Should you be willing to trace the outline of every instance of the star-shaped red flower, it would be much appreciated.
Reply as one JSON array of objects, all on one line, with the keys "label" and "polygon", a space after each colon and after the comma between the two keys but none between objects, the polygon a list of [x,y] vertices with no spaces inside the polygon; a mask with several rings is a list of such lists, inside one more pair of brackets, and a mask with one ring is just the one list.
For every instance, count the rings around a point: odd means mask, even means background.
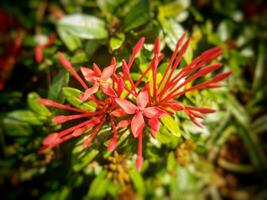
[{"label": "star-shaped red flower", "polygon": [[113,90],[108,81],[115,72],[116,68],[116,63],[114,63],[109,66],[105,68],[104,68],[102,72],[96,64],[93,64],[93,69],[88,68],[84,67],[81,67],[81,71],[86,81],[93,83],[93,86],[85,90],[84,94],[81,96],[81,100],[84,101],[86,101],[91,95],[96,93],[97,92],[99,88],[107,95],[112,97],[116,97],[117,96],[115,91]]}]

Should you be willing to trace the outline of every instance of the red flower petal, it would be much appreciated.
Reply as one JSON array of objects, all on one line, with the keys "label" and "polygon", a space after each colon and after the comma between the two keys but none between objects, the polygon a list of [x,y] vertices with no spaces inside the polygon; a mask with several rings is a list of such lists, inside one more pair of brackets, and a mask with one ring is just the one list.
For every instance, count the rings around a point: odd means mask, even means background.
[{"label": "red flower petal", "polygon": [[144,109],[144,116],[148,118],[152,118],[160,115],[162,112],[159,108],[155,107],[148,107]]},{"label": "red flower petal", "polygon": [[121,99],[117,98],[116,100],[115,98],[116,103],[128,114],[134,114],[136,112],[137,108],[134,104],[124,99]]},{"label": "red flower petal", "polygon": [[96,76],[100,77],[102,72],[101,71],[99,67],[94,63],[93,64],[93,69],[95,72]]},{"label": "red flower petal", "polygon": [[130,121],[128,120],[121,120],[117,125],[118,128],[125,128],[130,125]]},{"label": "red flower petal", "polygon": [[115,97],[118,95],[116,93],[108,83],[100,83],[100,87],[103,92],[104,93],[109,96],[111,97]]},{"label": "red flower petal", "polygon": [[141,91],[138,95],[136,101],[137,105],[142,108],[145,108],[147,106],[149,99],[148,100],[149,96],[148,98],[148,93],[145,89],[145,91]]},{"label": "red flower petal", "polygon": [[110,113],[112,116],[118,117],[122,117],[128,114],[124,112],[124,109],[123,111],[120,107],[120,109],[115,110]]},{"label": "red flower petal", "polygon": [[80,69],[85,79],[86,80],[90,82],[94,82],[94,77],[96,76],[95,72],[91,69],[84,67],[80,67]]},{"label": "red flower petal", "polygon": [[148,125],[151,127],[152,131],[157,132],[159,131],[160,127],[160,123],[159,119],[155,117],[156,118],[152,118],[148,120]]},{"label": "red flower petal", "polygon": [[117,141],[116,137],[113,137],[111,141],[109,142],[108,147],[108,151],[112,152],[112,150],[113,152],[116,146]]},{"label": "red flower petal", "polygon": [[144,119],[142,114],[141,112],[137,112],[134,116],[131,122],[131,127],[132,135],[133,133],[134,137],[138,137],[141,133],[142,134],[143,129],[145,125]]},{"label": "red flower petal", "polygon": [[112,75],[113,74],[115,73],[116,69],[116,64],[112,65],[111,65],[105,68],[104,69],[101,76],[101,79],[105,81],[105,80],[109,79]]},{"label": "red flower petal", "polygon": [[84,94],[82,94],[80,99],[82,100],[80,101],[86,101],[89,97],[90,99],[90,96],[94,94],[98,91],[99,87],[98,83],[96,81],[92,87],[87,89],[88,90],[85,90]]}]

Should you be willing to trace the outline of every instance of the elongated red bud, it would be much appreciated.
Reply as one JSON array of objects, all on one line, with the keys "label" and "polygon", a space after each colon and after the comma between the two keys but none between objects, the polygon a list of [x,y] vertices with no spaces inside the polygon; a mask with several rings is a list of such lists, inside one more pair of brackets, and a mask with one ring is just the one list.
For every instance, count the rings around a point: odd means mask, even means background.
[{"label": "elongated red bud", "polygon": [[41,99],[38,99],[38,103],[39,103],[46,106],[50,106],[55,107],[53,106],[57,107],[58,105],[58,103],[48,99],[39,98]]},{"label": "elongated red bud", "polygon": [[122,68],[124,73],[128,76],[129,74],[129,68],[125,60],[123,58],[122,63]]},{"label": "elongated red bud", "polygon": [[140,50],[142,47],[144,43],[145,39],[143,36],[137,43],[134,47],[133,50],[133,55],[137,55]]},{"label": "elongated red bud", "polygon": [[202,107],[194,107],[186,106],[186,109],[191,110],[197,111],[203,113],[212,113],[217,111],[214,109]]},{"label": "elongated red bud", "polygon": [[154,48],[154,54],[156,55],[160,53],[160,39],[158,36],[155,41]]},{"label": "elongated red bud", "polygon": [[84,133],[85,129],[83,128],[79,128],[75,130],[72,134],[74,137],[78,137]]},{"label": "elongated red bud", "polygon": [[44,139],[42,143],[44,146],[52,146],[60,142],[61,140],[58,134],[59,133],[52,133],[50,134],[46,137]]},{"label": "elongated red bud", "polygon": [[110,64],[111,65],[115,65],[116,63],[116,58],[114,57],[112,57]]},{"label": "elongated red bud", "polygon": [[53,123],[56,124],[60,124],[65,122],[66,120],[67,122],[67,117],[63,115],[59,115],[59,116],[54,117],[52,120]]},{"label": "elongated red bud", "polygon": [[35,48],[35,60],[38,64],[42,62],[43,58],[43,46],[41,45],[37,45]]},{"label": "elongated red bud", "polygon": [[221,73],[215,76],[211,81],[212,82],[218,82],[224,79],[225,79],[231,75],[233,73],[230,71],[222,73]]},{"label": "elongated red bud", "polygon": [[58,58],[63,66],[70,72],[83,87],[84,89],[88,89],[88,87],[84,81],[82,80],[78,74],[74,69],[72,65],[69,60],[66,59],[63,54],[59,52],[58,54]]}]

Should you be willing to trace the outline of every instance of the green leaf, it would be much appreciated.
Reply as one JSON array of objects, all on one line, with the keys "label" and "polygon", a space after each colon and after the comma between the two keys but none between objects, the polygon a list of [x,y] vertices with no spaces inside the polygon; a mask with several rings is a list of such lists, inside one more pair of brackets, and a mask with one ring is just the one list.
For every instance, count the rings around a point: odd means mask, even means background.
[{"label": "green leaf", "polygon": [[125,40],[125,35],[122,33],[120,33],[110,39],[109,43],[110,45],[110,47],[112,51],[117,49],[121,47],[121,46]]},{"label": "green leaf", "polygon": [[72,105],[83,110],[95,111],[97,104],[91,101],[83,102],[79,98],[82,93],[83,92],[79,90],[74,88],[68,87],[64,87],[63,90],[63,94],[67,101]]},{"label": "green leaf", "polygon": [[3,121],[3,127],[6,135],[11,136],[28,136],[32,134],[32,129],[30,125],[29,127],[29,124],[13,119],[9,118],[5,118]]},{"label": "green leaf", "polygon": [[27,97],[27,101],[29,108],[33,111],[38,114],[37,117],[41,119],[47,119],[47,117],[51,115],[51,112],[43,105],[38,103],[37,101],[40,97],[37,93],[33,92],[32,92],[30,93],[29,93]]},{"label": "green leaf", "polygon": [[87,62],[88,61],[87,54],[83,51],[79,51],[77,52],[72,56],[71,61],[72,64],[81,63]]},{"label": "green leaf", "polygon": [[81,145],[77,145],[73,150],[72,155],[73,153],[72,160],[72,167],[75,172],[81,171],[84,168],[99,154],[99,151],[95,149],[90,148],[88,151],[88,149],[84,149],[83,145],[79,144]]},{"label": "green leaf", "polygon": [[165,39],[165,41],[170,49],[173,51],[175,50],[176,44],[178,40],[182,35],[184,32],[184,31],[183,27],[172,18],[168,19],[167,19],[163,17],[159,16],[158,19],[162,27],[165,34],[166,34]]},{"label": "green leaf", "polygon": [[80,38],[87,39],[104,39],[108,37],[108,33],[105,27],[105,22],[102,20],[96,17],[91,15],[81,14],[75,14],[71,15],[67,15],[61,18],[58,24],[61,28],[62,27],[69,33]]},{"label": "green leaf", "polygon": [[100,43],[96,40],[88,40],[86,43],[85,47],[85,51],[87,55],[88,58],[90,59],[93,55],[100,45]]},{"label": "green leaf", "polygon": [[12,112],[11,112],[7,114],[7,117],[11,119],[12,119],[29,124],[34,125],[42,125],[42,123],[38,118],[32,111],[28,110],[17,110]]},{"label": "green leaf", "polygon": [[158,8],[159,12],[159,15],[166,17],[174,17],[178,15],[187,7],[189,6],[187,5],[185,5],[184,2],[190,2],[188,1],[174,1],[172,2],[164,5],[160,5]]},{"label": "green leaf", "polygon": [[163,124],[174,136],[179,137],[181,136],[180,129],[178,125],[178,122],[174,120],[171,116],[167,115],[168,116],[164,116],[160,118],[160,119]]},{"label": "green leaf", "polygon": [[73,51],[81,47],[81,43],[80,38],[76,37],[76,36],[69,33],[67,28],[59,26],[57,26],[57,31],[59,35],[59,36],[63,42],[70,51]]},{"label": "green leaf", "polygon": [[266,46],[264,42],[261,42],[258,48],[258,54],[256,66],[254,75],[253,80],[253,89],[254,91],[258,89],[260,90],[265,84],[263,80],[263,79],[266,75]]},{"label": "green leaf", "polygon": [[169,171],[175,169],[176,165],[176,161],[177,163],[174,152],[170,152],[168,155],[167,162],[167,170]]},{"label": "green leaf", "polygon": [[131,178],[131,179],[133,182],[133,184],[139,195],[143,195],[145,192],[145,186],[144,181],[140,173],[133,169],[133,170],[130,171],[129,174]]},{"label": "green leaf", "polygon": [[148,1],[146,0],[142,0],[131,9],[125,17],[124,20],[125,31],[129,31],[130,30],[138,27],[144,24],[148,21],[150,17],[149,16],[149,8]]},{"label": "green leaf", "polygon": [[90,187],[89,194],[88,192],[88,197],[92,199],[99,199],[104,198],[108,190],[110,184],[111,184],[110,180],[106,178],[107,172],[108,171],[102,170],[93,181]]},{"label": "green leaf", "polygon": [[267,114],[264,115],[258,118],[253,122],[252,127],[253,132],[257,134],[259,133],[263,133],[267,131]]},{"label": "green leaf", "polygon": [[157,140],[162,144],[166,144],[171,146],[172,147],[176,147],[180,139],[178,138],[180,137],[175,136],[169,132],[167,128],[162,126],[161,125],[160,130],[157,134]]},{"label": "green leaf", "polygon": [[54,100],[58,102],[63,102],[64,98],[62,94],[62,88],[68,85],[69,81],[69,73],[65,70],[61,70],[60,73],[57,74],[53,80],[53,81],[49,88],[48,94],[48,98]]}]

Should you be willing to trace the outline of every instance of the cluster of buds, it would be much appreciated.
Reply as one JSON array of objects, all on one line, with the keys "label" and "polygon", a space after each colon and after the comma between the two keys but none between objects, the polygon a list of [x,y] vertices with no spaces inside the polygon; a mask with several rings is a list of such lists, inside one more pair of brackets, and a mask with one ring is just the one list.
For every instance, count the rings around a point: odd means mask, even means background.
[{"label": "cluster of buds", "polygon": [[[203,114],[215,112],[215,110],[208,108],[184,105],[176,99],[190,92],[205,88],[215,88],[220,87],[219,82],[228,77],[232,72],[226,72],[220,73],[209,79],[196,84],[192,84],[195,80],[203,77],[219,69],[222,65],[218,63],[214,64],[209,64],[222,54],[222,50],[216,47],[206,51],[196,58],[189,64],[179,70],[177,70],[188,47],[191,38],[186,39],[186,34],[183,34],[177,43],[176,47],[169,61],[166,69],[160,80],[158,80],[158,66],[165,56],[160,51],[160,41],[158,37],[155,41],[152,60],[136,82],[132,79],[130,71],[136,57],[140,51],[144,43],[145,39],[141,38],[134,47],[128,61],[123,59],[121,63],[122,71],[118,72],[116,59],[112,58],[110,65],[101,70],[95,63],[92,68],[84,67],[80,67],[83,78],[75,71],[71,63],[64,57],[62,53],[58,53],[58,57],[61,63],[81,85],[84,93],[80,96],[80,100],[84,102],[91,101],[95,102],[97,106],[95,111],[84,110],[65,105],[46,99],[40,99],[39,103],[48,106],[70,111],[77,114],[66,116],[61,115],[54,117],[53,122],[57,124],[61,124],[76,119],[84,119],[84,121],[74,126],[59,132],[49,134],[43,141],[43,146],[41,152],[54,147],[67,140],[86,134],[84,138],[84,147],[88,147],[97,134],[105,124],[110,126],[112,130],[112,137],[108,145],[108,150],[113,151],[116,147],[117,141],[120,136],[119,134],[121,129],[130,129],[133,137],[138,140],[138,146],[136,163],[136,167],[140,170],[143,162],[142,149],[142,142],[145,132],[145,126],[151,136],[155,139],[161,125],[160,118],[165,115],[173,115],[178,111],[182,111],[199,127],[203,126],[199,120],[204,119]],[[97,92],[101,92],[106,97],[103,99],[98,98]],[[152,81],[148,81],[147,76],[152,73]],[[128,88],[126,82],[130,83]]]}]

